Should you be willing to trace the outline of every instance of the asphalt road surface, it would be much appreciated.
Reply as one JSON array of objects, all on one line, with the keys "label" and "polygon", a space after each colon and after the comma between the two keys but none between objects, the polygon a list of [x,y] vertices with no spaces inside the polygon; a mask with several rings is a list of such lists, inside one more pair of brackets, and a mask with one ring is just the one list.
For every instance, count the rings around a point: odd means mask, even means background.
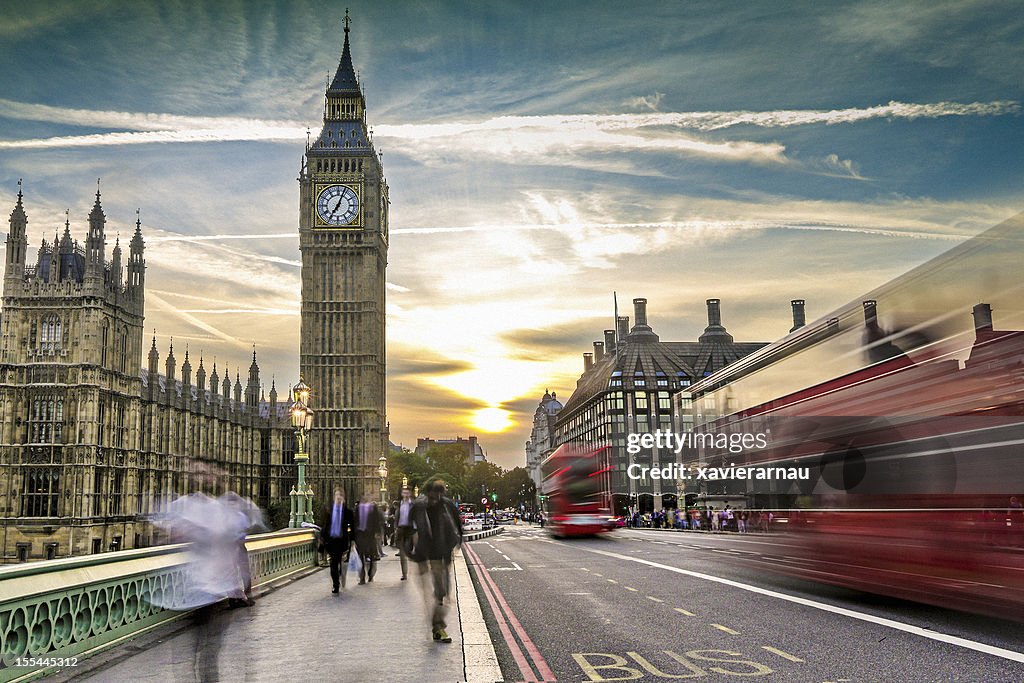
[{"label": "asphalt road surface", "polygon": [[777,538],[624,529],[599,538],[556,540],[537,527],[511,526],[497,536],[467,544],[466,553],[506,681],[558,681],[667,680],[736,681],[747,679],[824,683],[845,681],[889,683],[992,682],[1024,681],[1024,629],[1020,624],[887,598],[786,577],[768,570],[772,562],[786,562]]}]

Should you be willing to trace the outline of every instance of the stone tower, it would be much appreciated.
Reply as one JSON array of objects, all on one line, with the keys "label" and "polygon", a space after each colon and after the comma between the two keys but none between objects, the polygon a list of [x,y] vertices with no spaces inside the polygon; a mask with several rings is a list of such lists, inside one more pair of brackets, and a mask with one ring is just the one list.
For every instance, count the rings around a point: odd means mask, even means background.
[{"label": "stone tower", "polygon": [[329,499],[332,487],[342,485],[351,500],[364,493],[375,493],[379,486],[376,473],[378,458],[387,452],[388,436],[385,408],[385,276],[388,242],[388,186],[365,119],[365,100],[353,66],[349,44],[350,20],[345,13],[343,55],[325,94],[322,131],[307,147],[299,177],[299,227],[302,262],[300,373],[311,389],[311,406],[316,413],[309,445],[309,479],[319,505]]},{"label": "stone tower", "polygon": [[[144,305],[144,245],[138,220],[131,244],[125,281],[120,245],[114,247],[111,261],[106,261],[106,219],[97,188],[84,245],[73,239],[69,217],[65,222],[63,236],[50,245],[43,239],[34,264],[26,264],[28,220],[21,191],[11,215],[3,291],[3,316],[0,325],[0,465],[0,500],[0,517],[20,518],[5,545],[29,548],[45,540],[48,558],[121,547],[122,535],[132,533],[135,511],[122,504],[124,490],[135,490],[127,475],[136,464],[139,442],[138,424]],[[54,532],[59,519],[72,519],[76,534],[66,525]],[[116,539],[107,533],[112,524],[121,530]]]}]

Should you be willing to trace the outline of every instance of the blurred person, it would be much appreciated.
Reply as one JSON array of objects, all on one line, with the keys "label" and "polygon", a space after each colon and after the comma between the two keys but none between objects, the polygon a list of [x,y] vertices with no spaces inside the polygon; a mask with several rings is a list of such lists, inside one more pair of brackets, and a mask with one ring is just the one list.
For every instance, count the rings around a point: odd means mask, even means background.
[{"label": "blurred person", "polygon": [[320,545],[327,553],[329,560],[330,574],[332,582],[332,593],[337,594],[340,587],[346,586],[347,564],[353,539],[353,530],[354,520],[352,510],[346,506],[344,490],[335,487],[333,503],[323,506],[320,516]]},{"label": "blurred person", "polygon": [[388,507],[385,522],[385,543],[392,548],[396,547],[396,514],[398,502],[393,500]]},{"label": "blurred person", "polygon": [[245,498],[233,491],[228,491],[217,499],[225,508],[226,512],[232,515],[234,530],[233,536],[234,540],[235,565],[239,580],[235,590],[229,596],[229,603],[233,606],[252,606],[254,602],[252,595],[252,579],[248,553],[246,547],[246,539],[249,534],[266,530],[261,510],[250,500]]},{"label": "blurred person", "polygon": [[411,549],[411,542],[413,531],[412,509],[413,505],[412,492],[408,487],[404,487],[401,492],[401,500],[396,507],[395,520],[395,543],[400,551],[396,554],[400,557],[402,575],[401,580],[406,580],[408,575],[408,553]]},{"label": "blurred person", "polygon": [[450,591],[450,568],[454,549],[462,542],[462,527],[456,504],[445,496],[447,486],[443,480],[436,480],[427,485],[424,495],[413,504],[412,515],[414,530],[411,558],[416,562],[424,598],[429,604],[433,640],[449,644],[453,639],[447,634],[445,618],[449,608],[445,603]]},{"label": "blurred person", "polygon": [[240,591],[242,586],[239,571],[238,535],[241,524],[238,509],[203,492],[196,492],[179,498],[170,503],[158,521],[175,541],[188,543],[187,562],[183,570],[183,587],[181,591],[169,591],[153,603],[172,610],[191,611],[196,636],[193,663],[194,678],[199,681],[219,681],[218,663],[222,628],[218,621],[217,604]]},{"label": "blurred person", "polygon": [[382,526],[382,517],[376,503],[372,501],[370,494],[364,494],[356,512],[356,521],[355,542],[361,565],[359,572],[359,584],[363,585],[368,582],[372,582],[376,572],[376,563],[380,558],[378,544],[378,539]]}]

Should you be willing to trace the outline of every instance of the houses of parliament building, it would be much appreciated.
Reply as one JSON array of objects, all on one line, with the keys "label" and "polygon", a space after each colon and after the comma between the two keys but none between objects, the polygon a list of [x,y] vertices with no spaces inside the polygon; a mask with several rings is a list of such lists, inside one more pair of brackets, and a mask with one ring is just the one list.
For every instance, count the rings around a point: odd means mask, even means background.
[{"label": "houses of parliament building", "polygon": [[[279,396],[275,386],[264,396],[255,350],[246,377],[213,367],[184,353],[179,365],[172,343],[164,354],[144,338],[145,246],[140,220],[128,245],[127,261],[118,242],[107,260],[104,212],[98,187],[83,245],[72,237],[70,218],[51,244],[43,239],[33,262],[28,260],[27,215],[21,184],[9,222],[0,326],[0,564],[149,546],[163,541],[151,517],[167,499],[199,489],[208,472],[223,487],[252,499],[266,511],[276,504],[286,506],[296,476],[289,396]],[[313,390],[309,405],[317,412],[311,437],[309,477],[316,503],[322,504],[336,485],[346,489],[350,499],[377,489],[377,460],[387,450],[388,430],[384,407],[384,305],[388,203],[387,184],[365,120],[365,102],[352,64],[346,15],[343,54],[324,98],[323,131],[306,149],[299,175],[299,238],[302,255],[301,374]]]},{"label": "houses of parliament building", "polygon": [[208,377],[202,357],[194,370],[187,350],[179,367],[172,344],[162,362],[154,337],[143,369],[145,277],[144,241],[139,220],[129,244],[127,263],[118,242],[106,261],[104,214],[99,190],[89,217],[84,247],[72,237],[69,220],[53,243],[43,240],[34,263],[28,265],[27,215],[21,190],[9,222],[0,331],[0,538],[5,563],[147,546],[161,541],[148,518],[167,499],[201,487],[196,475],[205,469],[217,473],[223,486],[248,496],[265,508],[287,496],[293,438],[286,403],[278,401],[276,386],[271,388],[269,400],[260,395],[260,372],[254,352],[245,387],[224,368],[222,377],[214,365]]}]

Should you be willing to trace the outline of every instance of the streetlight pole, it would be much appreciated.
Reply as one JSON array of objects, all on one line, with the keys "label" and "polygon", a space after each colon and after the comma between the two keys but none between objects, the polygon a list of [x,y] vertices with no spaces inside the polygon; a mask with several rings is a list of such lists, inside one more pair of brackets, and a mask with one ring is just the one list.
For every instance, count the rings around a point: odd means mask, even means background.
[{"label": "streetlight pole", "polygon": [[291,490],[290,495],[291,508],[289,520],[289,528],[299,528],[305,522],[313,522],[312,503],[313,493],[305,478],[305,467],[309,460],[308,449],[308,433],[312,426],[314,411],[308,407],[310,389],[301,378],[299,382],[293,389],[291,413],[292,424],[296,434],[297,448],[294,458],[298,471],[298,482]]}]

